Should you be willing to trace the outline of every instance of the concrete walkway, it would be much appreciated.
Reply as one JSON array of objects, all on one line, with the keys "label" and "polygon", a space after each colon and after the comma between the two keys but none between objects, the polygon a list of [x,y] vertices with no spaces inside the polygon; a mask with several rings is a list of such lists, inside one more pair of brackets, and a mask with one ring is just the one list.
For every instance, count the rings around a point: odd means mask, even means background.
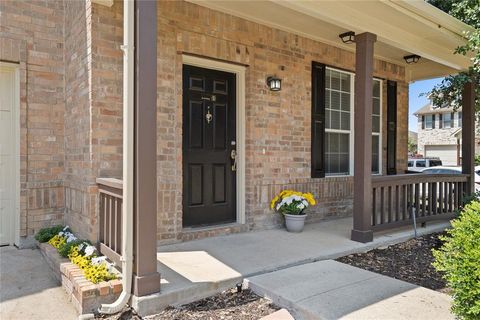
[{"label": "concrete walkway", "polygon": [[27,249],[19,250],[12,246],[0,247],[0,319],[3,320],[63,320],[78,319],[73,305],[68,301],[66,293],[55,279],[53,273],[50,269],[38,250]]},{"label": "concrete walkway", "polygon": [[331,260],[327,260],[290,268],[249,278],[245,280],[250,288],[259,295],[269,298],[278,305],[288,309],[297,320],[334,320],[338,319],[363,320],[377,319],[400,320],[454,320],[454,316],[449,311],[451,299],[448,295],[354,267]]},{"label": "concrete walkway", "polygon": [[[307,225],[304,231],[298,234],[289,233],[281,229],[245,233],[223,236],[159,247],[157,255],[158,267],[162,280],[160,293],[135,299],[132,303],[141,314],[152,314],[158,312],[168,305],[177,305],[191,302],[214,294],[241,282],[246,278],[313,262],[331,259],[357,252],[363,252],[379,247],[405,241],[413,237],[413,231],[411,227],[396,230],[380,234],[376,234],[373,242],[364,244],[349,240],[352,223],[352,218],[346,218]],[[426,228],[419,229],[419,234],[429,233],[443,230],[450,224],[447,222],[427,224]]]}]

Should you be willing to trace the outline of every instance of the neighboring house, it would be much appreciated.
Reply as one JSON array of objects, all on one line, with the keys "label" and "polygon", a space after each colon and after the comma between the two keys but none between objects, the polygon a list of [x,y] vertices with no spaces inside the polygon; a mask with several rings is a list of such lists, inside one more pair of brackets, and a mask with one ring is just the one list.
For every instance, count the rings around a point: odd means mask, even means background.
[{"label": "neighboring house", "polygon": [[[452,108],[438,108],[429,103],[418,110],[414,114],[418,119],[418,153],[426,157],[439,157],[444,165],[461,165],[461,148],[462,108],[455,110]],[[476,152],[479,147],[476,141]]]},{"label": "neighboring house", "polygon": [[[123,119],[122,99],[123,83],[132,77],[123,78],[123,36],[124,16],[122,0],[50,1],[4,1],[0,5],[1,114],[0,121],[1,166],[1,244],[28,244],[41,227],[61,223],[69,225],[78,235],[102,244],[112,254],[120,255],[122,181],[97,178],[122,178],[122,164],[135,162],[134,206],[135,277],[134,292],[136,297],[158,291],[155,250],[157,245],[281,226],[283,217],[270,211],[269,202],[280,190],[291,189],[313,192],[318,204],[309,210],[309,222],[335,217],[353,216],[351,239],[364,242],[373,241],[373,232],[412,223],[402,201],[413,182],[431,177],[405,177],[407,159],[408,115],[408,85],[412,81],[441,77],[468,69],[471,57],[453,54],[454,49],[465,42],[463,32],[471,28],[422,1],[319,2],[314,1],[218,1],[137,1],[135,57],[135,141],[135,150],[123,159]],[[396,198],[382,194],[397,189],[396,206],[376,203]],[[456,130],[458,114],[449,123],[446,115],[441,122]],[[468,176],[452,177],[451,182],[467,184]],[[421,56],[419,63],[406,63],[413,54]],[[383,208],[396,208],[397,214],[385,213]],[[473,110],[467,95],[464,110]],[[425,126],[434,128],[433,121],[425,120]],[[464,138],[474,134],[468,130],[463,131]]]}]

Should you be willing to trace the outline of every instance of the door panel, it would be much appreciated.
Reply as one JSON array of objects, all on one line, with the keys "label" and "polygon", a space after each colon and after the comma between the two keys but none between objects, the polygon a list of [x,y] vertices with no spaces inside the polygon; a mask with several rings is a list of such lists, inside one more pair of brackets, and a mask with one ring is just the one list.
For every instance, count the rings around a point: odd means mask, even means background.
[{"label": "door panel", "polygon": [[16,197],[17,191],[17,171],[16,161],[18,161],[16,155],[16,145],[17,141],[16,136],[15,125],[17,120],[15,114],[17,106],[16,93],[17,79],[15,75],[16,69],[12,67],[5,67],[0,64],[0,245],[13,244],[15,235],[15,219],[17,211]]},{"label": "door panel", "polygon": [[230,73],[184,65],[183,76],[183,190],[183,226],[196,226],[218,224],[236,221],[236,168],[231,157],[232,153],[236,146],[236,108],[235,75]]}]

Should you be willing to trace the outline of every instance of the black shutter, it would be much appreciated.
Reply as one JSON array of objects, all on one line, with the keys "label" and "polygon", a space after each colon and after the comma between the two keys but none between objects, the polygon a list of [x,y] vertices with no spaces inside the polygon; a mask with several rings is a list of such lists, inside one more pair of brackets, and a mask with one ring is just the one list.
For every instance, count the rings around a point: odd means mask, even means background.
[{"label": "black shutter", "polygon": [[422,115],[421,119],[422,125],[422,129],[425,129],[425,116]]},{"label": "black shutter", "polygon": [[325,177],[325,99],[325,65],[316,62],[312,62],[312,82],[311,97],[312,101],[311,116],[311,174],[312,178],[320,178]]},{"label": "black shutter", "polygon": [[443,122],[442,124],[443,118],[443,114],[439,114],[439,128],[441,129],[443,126]]},{"label": "black shutter", "polygon": [[451,122],[450,127],[453,128],[454,128],[454,112],[452,112],[451,115],[451,121],[450,119]]},{"label": "black shutter", "polygon": [[[396,139],[397,117],[397,82],[388,80],[387,83],[387,174],[389,175],[396,174]],[[422,127],[423,125],[423,116],[422,118]]]},{"label": "black shutter", "polygon": [[433,114],[432,117],[432,129],[435,129],[435,114]]}]

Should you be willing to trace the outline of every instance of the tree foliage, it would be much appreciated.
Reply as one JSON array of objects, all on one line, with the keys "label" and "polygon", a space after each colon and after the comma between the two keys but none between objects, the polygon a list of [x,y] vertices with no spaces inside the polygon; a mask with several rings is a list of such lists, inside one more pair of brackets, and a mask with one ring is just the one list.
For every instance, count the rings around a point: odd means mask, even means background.
[{"label": "tree foliage", "polygon": [[452,107],[457,108],[461,106],[462,100],[462,91],[465,83],[470,82],[474,82],[476,86],[476,97],[475,102],[476,110],[480,112],[480,17],[480,0],[428,0],[429,3],[433,5],[476,29],[470,32],[466,31],[463,36],[467,39],[465,44],[456,48],[454,52],[456,54],[468,55],[472,54],[472,64],[468,71],[446,77],[441,83],[433,88],[428,94],[432,101],[433,105],[441,107]]}]

